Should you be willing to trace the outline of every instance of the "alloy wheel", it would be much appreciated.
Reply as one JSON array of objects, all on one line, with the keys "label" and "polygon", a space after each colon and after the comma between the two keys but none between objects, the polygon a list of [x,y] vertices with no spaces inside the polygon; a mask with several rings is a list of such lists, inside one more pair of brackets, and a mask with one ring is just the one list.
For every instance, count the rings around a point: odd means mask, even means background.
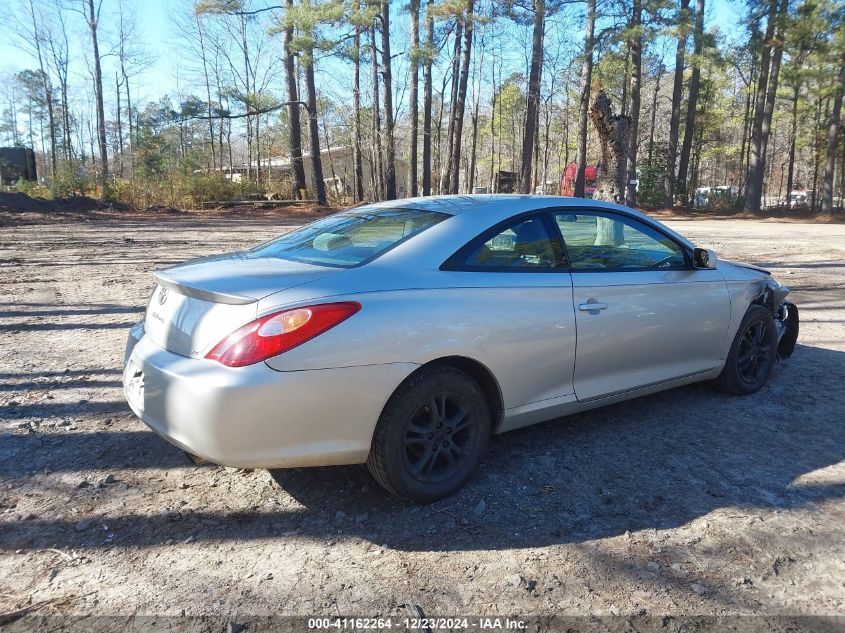
[{"label": "alloy wheel", "polygon": [[435,483],[447,480],[460,472],[471,454],[476,435],[474,427],[473,410],[468,401],[457,394],[449,392],[441,392],[431,396],[428,400],[418,405],[406,423],[402,439],[403,461],[409,473],[420,482]]},{"label": "alloy wheel", "polygon": [[738,371],[742,380],[750,385],[757,382],[765,371],[771,358],[772,350],[768,340],[766,323],[761,320],[755,320],[748,324],[741,338],[737,358]]}]

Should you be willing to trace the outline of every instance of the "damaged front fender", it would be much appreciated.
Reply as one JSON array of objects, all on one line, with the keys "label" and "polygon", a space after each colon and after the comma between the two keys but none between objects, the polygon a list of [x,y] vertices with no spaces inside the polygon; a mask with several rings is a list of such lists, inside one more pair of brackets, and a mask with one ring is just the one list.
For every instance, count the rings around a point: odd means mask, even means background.
[{"label": "damaged front fender", "polygon": [[778,359],[784,359],[789,358],[794,351],[797,340],[799,329],[799,311],[794,303],[783,301],[780,305],[776,318],[779,340],[777,351]]},{"label": "damaged front fender", "polygon": [[770,277],[767,281],[753,302],[766,307],[773,313],[778,331],[778,342],[777,357],[782,360],[790,357],[794,350],[797,340],[799,329],[799,312],[795,304],[784,300],[791,290],[787,287],[782,285],[776,280]]}]

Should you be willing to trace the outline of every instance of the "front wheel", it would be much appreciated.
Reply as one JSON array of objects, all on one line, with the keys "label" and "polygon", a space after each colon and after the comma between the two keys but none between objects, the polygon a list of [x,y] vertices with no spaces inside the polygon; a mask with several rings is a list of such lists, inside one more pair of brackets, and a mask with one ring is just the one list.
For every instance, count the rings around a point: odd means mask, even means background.
[{"label": "front wheel", "polygon": [[491,415],[483,390],[470,376],[452,367],[432,366],[421,370],[400,386],[388,402],[377,424],[367,464],[369,470],[378,483],[388,491],[400,497],[423,503],[432,502],[453,494],[471,477],[486,449],[491,431]]},{"label": "front wheel", "polygon": [[761,389],[768,379],[776,360],[778,341],[774,319],[770,311],[764,307],[755,304],[749,308],[738,330],[727,357],[725,365],[720,375],[714,381],[715,386],[722,391],[739,395],[751,394]]}]

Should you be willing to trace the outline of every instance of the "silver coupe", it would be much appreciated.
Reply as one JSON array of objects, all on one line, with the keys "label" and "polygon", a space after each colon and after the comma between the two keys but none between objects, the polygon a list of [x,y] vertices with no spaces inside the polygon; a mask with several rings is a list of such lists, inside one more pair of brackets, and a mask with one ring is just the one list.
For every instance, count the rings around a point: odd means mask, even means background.
[{"label": "silver coupe", "polygon": [[432,197],[371,204],[334,214],[249,250],[196,260],[160,271],[144,319],[130,330],[123,381],[129,407],[154,431],[193,456],[232,467],[269,468],[365,463],[382,487],[402,497],[426,503],[453,493],[467,481],[485,452],[490,435],[685,384],[708,380],[721,390],[744,396],[763,387],[778,359],[790,356],[798,335],[798,310],[784,299],[789,291],[760,268],[721,260],[643,213],[617,205],[572,198],[498,195]]}]

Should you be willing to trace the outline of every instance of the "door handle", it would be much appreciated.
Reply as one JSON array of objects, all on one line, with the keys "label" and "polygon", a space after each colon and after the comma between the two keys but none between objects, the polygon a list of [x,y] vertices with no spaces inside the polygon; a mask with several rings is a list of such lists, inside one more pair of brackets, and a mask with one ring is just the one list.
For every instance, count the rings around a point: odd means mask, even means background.
[{"label": "door handle", "polygon": [[608,307],[606,303],[593,302],[582,303],[577,306],[580,311],[585,311],[590,312],[603,310]]}]

